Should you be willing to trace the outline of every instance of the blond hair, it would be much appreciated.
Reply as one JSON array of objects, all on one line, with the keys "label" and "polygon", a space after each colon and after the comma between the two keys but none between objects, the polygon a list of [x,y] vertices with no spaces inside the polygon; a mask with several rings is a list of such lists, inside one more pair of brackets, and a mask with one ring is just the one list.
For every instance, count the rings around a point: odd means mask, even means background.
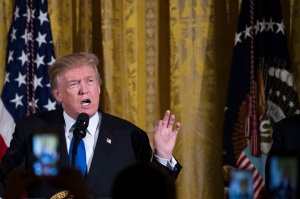
[{"label": "blond hair", "polygon": [[49,72],[50,80],[50,86],[52,91],[57,88],[60,83],[60,79],[61,75],[65,72],[70,69],[79,67],[85,65],[91,66],[95,70],[97,81],[98,79],[99,84],[101,84],[101,81],[100,74],[97,67],[99,63],[99,60],[95,54],[91,53],[79,52],[80,53],[75,53],[67,55],[56,60],[54,64],[50,66],[48,72]]}]

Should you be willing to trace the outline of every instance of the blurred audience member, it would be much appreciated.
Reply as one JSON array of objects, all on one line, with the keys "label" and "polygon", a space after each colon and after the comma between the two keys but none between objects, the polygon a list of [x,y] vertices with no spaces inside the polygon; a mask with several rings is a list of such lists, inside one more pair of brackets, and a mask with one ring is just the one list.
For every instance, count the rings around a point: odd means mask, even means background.
[{"label": "blurred audience member", "polygon": [[113,199],[122,199],[126,198],[135,199],[139,198],[148,199],[176,199],[176,193],[174,180],[171,180],[170,176],[165,171],[151,163],[145,164],[137,164],[129,167],[122,171],[117,177],[113,187],[113,194],[112,192]]}]

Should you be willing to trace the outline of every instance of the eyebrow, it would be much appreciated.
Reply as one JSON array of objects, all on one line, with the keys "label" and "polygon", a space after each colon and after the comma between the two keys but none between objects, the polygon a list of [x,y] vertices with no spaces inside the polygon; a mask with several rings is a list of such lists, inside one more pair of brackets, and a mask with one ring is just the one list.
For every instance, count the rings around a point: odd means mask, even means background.
[{"label": "eyebrow", "polygon": [[70,79],[72,80],[68,80],[67,83],[76,82],[80,81],[80,79]]},{"label": "eyebrow", "polygon": [[[66,82],[68,83],[77,82],[77,81],[81,81],[81,77],[80,79],[72,79]],[[89,78],[97,79],[97,77],[95,76],[89,76],[82,78],[85,79],[91,79]]]}]

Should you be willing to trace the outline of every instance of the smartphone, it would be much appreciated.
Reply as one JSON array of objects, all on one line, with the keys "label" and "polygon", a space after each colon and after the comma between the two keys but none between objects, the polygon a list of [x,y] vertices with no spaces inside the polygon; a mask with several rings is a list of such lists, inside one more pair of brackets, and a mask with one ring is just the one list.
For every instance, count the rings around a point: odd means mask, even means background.
[{"label": "smartphone", "polygon": [[59,159],[58,146],[59,142],[57,134],[49,132],[50,133],[37,133],[33,135],[32,140],[32,149],[34,158],[33,169],[35,174],[39,176],[53,176],[57,175],[58,171],[57,167],[57,163]]},{"label": "smartphone", "polygon": [[229,188],[228,193],[229,199],[252,199],[253,197],[253,179],[252,172],[248,170],[234,169],[230,172]]},{"label": "smartphone", "polygon": [[268,190],[272,198],[283,198],[294,199],[298,198],[299,194],[299,169],[300,165],[299,163],[299,159],[297,155],[285,154],[274,154],[267,157],[269,158],[266,171],[267,185]]}]

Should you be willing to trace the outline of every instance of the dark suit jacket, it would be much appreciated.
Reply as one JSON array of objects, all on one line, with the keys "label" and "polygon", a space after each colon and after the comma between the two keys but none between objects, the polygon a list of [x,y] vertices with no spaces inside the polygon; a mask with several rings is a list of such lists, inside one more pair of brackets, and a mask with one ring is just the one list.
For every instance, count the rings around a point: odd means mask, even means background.
[{"label": "dark suit jacket", "polygon": [[300,154],[300,115],[294,115],[294,116],[286,118],[277,123],[274,127],[273,138],[273,142],[270,154],[277,153],[296,153]]},{"label": "dark suit jacket", "polygon": [[[111,196],[111,192],[114,180],[120,171],[131,165],[138,163],[151,161],[152,157],[152,151],[147,134],[142,130],[129,122],[111,115],[102,112],[102,119],[100,127],[99,134],[90,169],[85,179],[86,184],[88,191],[92,198],[96,197],[98,198]],[[61,109],[53,111],[40,113],[25,118],[16,124],[15,131],[10,146],[2,160],[0,167],[0,177],[4,180],[7,173],[12,169],[25,162],[25,170],[32,171],[33,160],[31,139],[33,133],[48,130],[55,131],[58,135],[60,139],[60,144],[59,148],[60,156],[58,167],[62,169],[69,167],[69,162],[65,137],[63,111]],[[167,170],[175,180],[181,168],[181,167],[178,163],[174,171]],[[111,143],[107,142],[107,138],[111,140]]]}]

